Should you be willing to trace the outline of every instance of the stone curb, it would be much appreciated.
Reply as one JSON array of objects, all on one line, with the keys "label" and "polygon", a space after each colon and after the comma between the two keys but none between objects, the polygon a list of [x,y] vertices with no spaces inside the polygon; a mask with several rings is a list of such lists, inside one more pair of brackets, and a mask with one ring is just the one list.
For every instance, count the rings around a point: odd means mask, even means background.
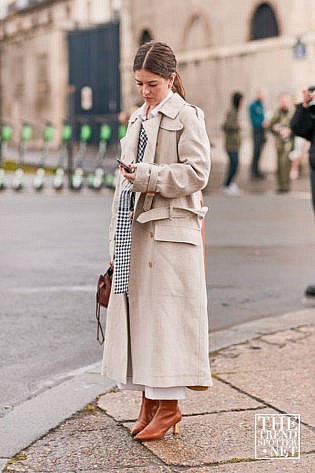
[{"label": "stone curb", "polygon": [[99,375],[100,367],[98,363],[85,372],[76,376],[69,380],[48,390],[29,400],[17,406],[4,417],[0,419],[0,462],[1,472],[6,467],[8,459],[12,457],[52,429],[81,409],[87,404],[95,399],[96,396],[109,390],[116,384],[114,382]]},{"label": "stone curb", "polygon": [[277,316],[271,316],[259,319],[235,326],[228,329],[215,332],[210,332],[209,337],[210,354],[227,347],[243,343],[266,334],[306,325],[314,324],[315,320],[315,307],[312,308],[306,309]]}]

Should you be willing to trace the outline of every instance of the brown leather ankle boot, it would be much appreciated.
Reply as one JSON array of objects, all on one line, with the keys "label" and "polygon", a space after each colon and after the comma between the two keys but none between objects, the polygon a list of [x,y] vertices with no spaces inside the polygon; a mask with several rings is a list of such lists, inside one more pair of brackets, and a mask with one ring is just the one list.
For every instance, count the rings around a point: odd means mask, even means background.
[{"label": "brown leather ankle boot", "polygon": [[136,435],[135,440],[139,440],[143,441],[152,440],[163,438],[165,434],[170,427],[173,427],[173,433],[179,433],[179,423],[182,417],[179,409],[177,400],[160,400],[158,409],[155,415],[151,421],[141,432]]},{"label": "brown leather ankle boot", "polygon": [[146,398],[145,397],[144,392],[142,392],[142,401],[139,415],[137,420],[131,431],[131,434],[134,435],[141,431],[144,428],[148,425],[154,416],[158,408],[159,402],[158,400],[153,400]]}]

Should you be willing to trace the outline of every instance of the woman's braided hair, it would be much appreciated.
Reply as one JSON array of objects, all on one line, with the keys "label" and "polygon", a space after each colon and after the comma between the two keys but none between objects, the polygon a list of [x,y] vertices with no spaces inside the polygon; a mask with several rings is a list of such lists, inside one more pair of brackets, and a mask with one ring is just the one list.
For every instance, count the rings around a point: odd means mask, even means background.
[{"label": "woman's braided hair", "polygon": [[173,92],[177,92],[181,97],[185,98],[185,91],[179,74],[176,68],[177,62],[173,51],[167,44],[160,42],[155,42],[151,41],[140,46],[134,58],[133,70],[134,72],[142,69],[146,70],[167,79],[175,72],[175,76],[172,88]]}]

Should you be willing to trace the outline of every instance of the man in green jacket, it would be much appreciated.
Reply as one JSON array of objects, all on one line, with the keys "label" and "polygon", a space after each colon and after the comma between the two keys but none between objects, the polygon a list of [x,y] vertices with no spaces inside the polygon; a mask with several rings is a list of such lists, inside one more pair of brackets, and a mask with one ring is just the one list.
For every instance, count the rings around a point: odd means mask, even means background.
[{"label": "man in green jacket", "polygon": [[292,101],[290,95],[286,94],[281,94],[279,97],[279,106],[270,121],[269,127],[275,138],[275,144],[277,152],[277,173],[278,187],[277,192],[281,193],[290,192],[290,174],[291,162],[289,158],[289,154],[292,150],[294,146],[294,136],[290,127],[290,123],[293,116],[294,111],[292,107]]}]

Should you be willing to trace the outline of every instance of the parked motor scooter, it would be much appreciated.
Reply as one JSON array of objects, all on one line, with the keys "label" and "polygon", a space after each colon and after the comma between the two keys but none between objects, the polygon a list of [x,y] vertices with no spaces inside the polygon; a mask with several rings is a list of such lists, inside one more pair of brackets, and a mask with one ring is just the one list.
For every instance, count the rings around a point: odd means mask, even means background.
[{"label": "parked motor scooter", "polygon": [[75,190],[81,190],[83,186],[84,173],[83,164],[86,155],[87,147],[87,143],[92,135],[92,128],[88,123],[84,123],[81,127],[80,132],[80,140],[78,152],[76,166],[72,178],[72,188]]},{"label": "parked motor scooter", "polygon": [[65,163],[67,155],[67,147],[72,137],[72,128],[69,123],[65,122],[63,126],[62,131],[62,141],[59,153],[59,157],[55,174],[53,182],[53,186],[55,190],[60,190],[64,188],[65,182]]},{"label": "parked motor scooter", "polygon": [[12,186],[14,190],[18,191],[23,189],[24,185],[24,172],[23,168],[24,160],[27,144],[31,139],[33,135],[33,131],[31,126],[28,122],[24,122],[22,126],[19,147],[19,152],[18,167],[15,172],[12,182]]},{"label": "parked motor scooter", "polygon": [[44,188],[45,180],[45,163],[47,158],[49,145],[53,138],[54,130],[53,125],[47,120],[44,130],[43,137],[43,144],[41,152],[41,156],[39,166],[36,172],[35,176],[33,180],[33,186],[36,191],[40,191]]},{"label": "parked motor scooter", "polygon": [[99,145],[98,150],[96,157],[96,166],[94,172],[89,174],[87,179],[88,187],[95,190],[99,190],[103,187],[105,174],[104,167],[104,159],[106,154],[108,143],[110,139],[112,131],[110,125],[106,123],[102,123],[100,127]]},{"label": "parked motor scooter", "polygon": [[0,142],[0,190],[4,190],[7,186],[7,180],[5,176],[4,163],[4,159],[6,155],[8,142],[9,142],[12,136],[12,126],[7,123],[2,123],[1,127]]}]

